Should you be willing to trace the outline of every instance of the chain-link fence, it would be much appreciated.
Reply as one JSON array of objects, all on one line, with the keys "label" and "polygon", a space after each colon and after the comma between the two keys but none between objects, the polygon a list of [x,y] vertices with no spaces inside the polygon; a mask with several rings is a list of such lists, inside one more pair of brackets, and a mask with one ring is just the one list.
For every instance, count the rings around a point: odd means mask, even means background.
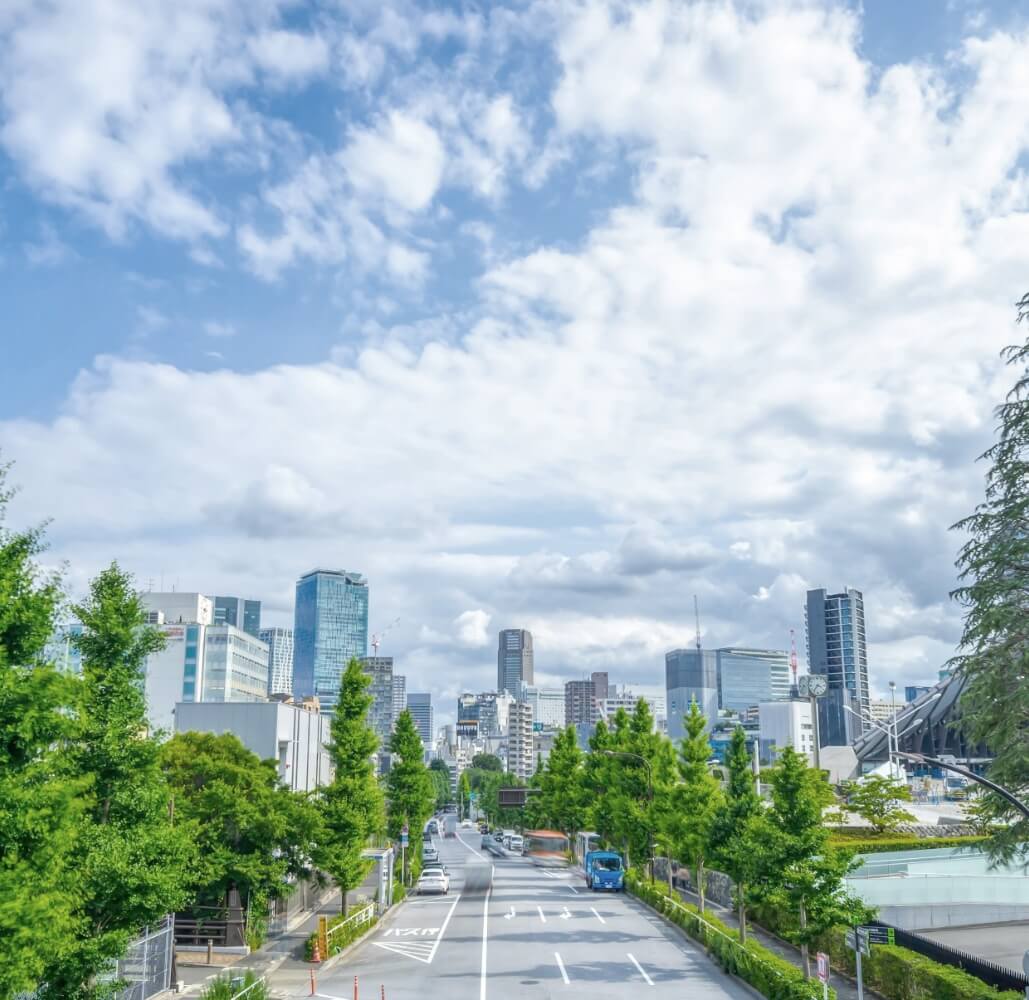
[{"label": "chain-link fence", "polygon": [[167,917],[161,924],[149,927],[129,945],[126,952],[106,978],[110,980],[123,982],[127,984],[116,996],[116,1000],[147,1000],[171,987],[173,948],[173,927],[171,918]]}]

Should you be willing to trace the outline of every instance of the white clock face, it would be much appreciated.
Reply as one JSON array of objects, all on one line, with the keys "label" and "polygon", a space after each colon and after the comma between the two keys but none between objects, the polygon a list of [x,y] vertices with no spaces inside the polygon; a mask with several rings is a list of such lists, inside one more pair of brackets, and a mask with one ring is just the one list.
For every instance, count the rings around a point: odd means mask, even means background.
[{"label": "white clock face", "polygon": [[815,697],[819,697],[825,694],[827,690],[827,679],[821,675],[809,675],[808,684],[809,693]]}]

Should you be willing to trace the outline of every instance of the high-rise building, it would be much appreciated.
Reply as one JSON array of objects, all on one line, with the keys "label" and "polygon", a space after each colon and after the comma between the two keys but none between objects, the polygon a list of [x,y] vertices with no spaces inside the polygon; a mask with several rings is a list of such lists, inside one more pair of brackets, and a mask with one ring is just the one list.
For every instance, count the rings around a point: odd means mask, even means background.
[{"label": "high-rise building", "polygon": [[563,729],[565,725],[565,694],[562,688],[541,688],[523,685],[519,700],[530,704],[533,709],[534,724],[537,728],[552,729]]},{"label": "high-rise building", "polygon": [[719,702],[719,708],[739,711],[766,702],[789,699],[790,695],[790,679],[789,654],[784,651],[768,650],[736,647],[716,649]]},{"label": "high-rise building", "polygon": [[407,706],[406,689],[406,676],[393,673],[393,717],[394,723],[401,713],[406,710]]},{"label": "high-rise building", "polygon": [[227,624],[232,625],[258,638],[261,631],[261,602],[257,600],[242,599],[237,597],[217,596],[214,599],[214,624]]},{"label": "high-rise building", "polygon": [[269,694],[292,694],[294,647],[292,628],[270,627],[261,629],[258,637],[269,646]]},{"label": "high-rise building", "polygon": [[515,703],[513,696],[506,692],[483,692],[479,694],[463,693],[458,700],[458,735],[464,737],[499,737],[508,731],[510,707]]},{"label": "high-rise building", "polygon": [[607,672],[593,672],[590,677],[593,687],[593,696],[596,700],[609,698],[609,678]]},{"label": "high-rise building", "polygon": [[678,743],[685,734],[683,719],[690,709],[691,702],[695,700],[706,718],[708,731],[717,719],[718,711],[717,655],[715,651],[694,648],[672,650],[666,654],[666,687],[668,722],[668,735],[673,742]]},{"label": "high-rise building", "polygon": [[871,699],[868,706],[869,718],[873,721],[882,724],[891,722],[896,710],[903,706],[895,706],[888,700],[883,700]]},{"label": "high-rise building", "polygon": [[513,695],[518,693],[522,684],[533,685],[533,644],[531,632],[521,629],[506,629],[499,632],[498,653],[497,692],[507,691]]},{"label": "high-rise building", "polygon": [[142,604],[147,614],[148,624],[183,624],[194,623],[204,625],[214,624],[214,602],[209,598],[197,592],[148,592],[141,595]]},{"label": "high-rise building", "polygon": [[529,779],[535,771],[532,707],[526,703],[513,703],[509,709],[507,742],[508,752],[508,770],[520,778]]},{"label": "high-rise building", "polygon": [[369,726],[380,739],[380,748],[384,748],[390,739],[395,721],[394,710],[394,687],[393,658],[382,656],[366,656],[361,659],[362,670],[372,679],[368,691],[373,700],[368,716]]},{"label": "high-rise building", "polygon": [[82,660],[81,653],[75,643],[75,639],[83,634],[83,625],[77,622],[69,622],[55,627],[41,654],[41,662],[53,665],[56,669],[69,674],[78,675],[82,674]]},{"label": "high-rise building", "polygon": [[863,733],[865,726],[860,717],[869,711],[870,703],[863,598],[861,592],[849,587],[841,593],[830,594],[824,589],[807,591],[806,632],[808,668],[811,674],[820,674],[827,678],[828,691],[818,701],[818,725],[819,741],[822,746],[843,746],[851,744]]},{"label": "high-rise building", "polygon": [[598,718],[598,712],[596,700],[594,696],[594,682],[590,680],[573,680],[565,683],[564,687],[565,709],[565,725],[583,726],[594,727]]},{"label": "high-rise building", "polygon": [[315,569],[301,577],[296,584],[293,691],[295,697],[317,696],[323,712],[333,712],[338,695],[342,673],[351,658],[366,657],[368,634],[368,583],[359,573]]},{"label": "high-rise building", "polygon": [[789,699],[763,703],[758,706],[760,749],[762,759],[773,763],[788,744],[811,761],[814,748],[814,736],[810,702],[806,699]]},{"label": "high-rise building", "polygon": [[913,702],[923,695],[929,693],[933,688],[929,686],[909,686],[905,686],[905,703]]},{"label": "high-rise building", "polygon": [[432,746],[434,734],[433,725],[433,710],[431,694],[411,692],[406,695],[406,708],[410,713],[424,745],[428,748]]}]

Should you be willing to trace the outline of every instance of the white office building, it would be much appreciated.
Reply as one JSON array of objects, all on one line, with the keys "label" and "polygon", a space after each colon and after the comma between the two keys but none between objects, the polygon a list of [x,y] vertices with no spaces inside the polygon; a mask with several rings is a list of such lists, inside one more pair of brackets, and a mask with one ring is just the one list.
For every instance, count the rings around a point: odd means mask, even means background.
[{"label": "white office building", "polygon": [[393,673],[393,720],[395,725],[397,719],[401,713],[407,709],[406,682],[406,676]]},{"label": "white office building", "polygon": [[214,600],[196,592],[173,592],[150,592],[142,594],[142,602],[150,624],[191,624],[210,625],[214,624]]},{"label": "white office building", "polygon": [[329,716],[320,714],[316,700],[299,704],[283,701],[269,701],[250,703],[209,703],[181,702],[175,706],[175,728],[177,732],[196,731],[218,734],[232,733],[250,750],[262,759],[273,759],[277,762],[279,777],[283,784],[295,791],[309,792],[332,781],[333,774],[327,747],[330,741]]},{"label": "white office building", "polygon": [[269,696],[277,694],[292,694],[293,661],[294,657],[293,630],[289,628],[277,627],[260,629],[259,638],[269,646]]},{"label": "white office building", "polygon": [[761,755],[762,759],[774,761],[785,746],[792,745],[795,750],[807,756],[810,763],[813,758],[814,746],[814,733],[810,701],[797,700],[765,702],[758,705],[759,733]]},{"label": "white office building", "polygon": [[508,713],[507,758],[508,768],[510,772],[525,780],[531,777],[535,770],[533,730],[533,716],[531,704],[516,702],[511,705]]},{"label": "white office building", "polygon": [[565,693],[563,688],[541,688],[523,685],[521,691],[520,700],[530,705],[533,711],[533,717],[535,725],[544,729],[563,729],[565,725]]}]

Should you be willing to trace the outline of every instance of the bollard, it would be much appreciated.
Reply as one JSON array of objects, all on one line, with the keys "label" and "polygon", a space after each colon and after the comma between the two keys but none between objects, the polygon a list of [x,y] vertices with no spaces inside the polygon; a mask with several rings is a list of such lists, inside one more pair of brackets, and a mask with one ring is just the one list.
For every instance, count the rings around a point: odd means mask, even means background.
[{"label": "bollard", "polygon": [[385,991],[384,984],[380,984],[380,1000],[385,1000]]},{"label": "bollard", "polygon": [[311,988],[310,993],[311,997],[315,995],[317,987],[315,975],[313,968],[310,971],[310,986]]},{"label": "bollard", "polygon": [[207,965],[213,964],[213,939],[208,938],[207,941]]},{"label": "bollard", "polygon": [[353,1000],[358,1000],[358,978],[356,975],[354,978],[353,993]]}]

